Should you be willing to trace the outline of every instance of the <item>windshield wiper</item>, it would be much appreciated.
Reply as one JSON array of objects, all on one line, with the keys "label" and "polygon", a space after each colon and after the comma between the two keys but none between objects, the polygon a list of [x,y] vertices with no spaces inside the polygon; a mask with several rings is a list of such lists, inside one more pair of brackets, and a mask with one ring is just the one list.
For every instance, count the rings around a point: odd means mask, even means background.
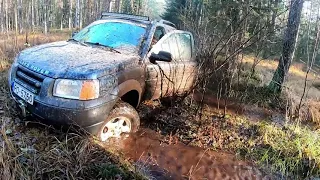
[{"label": "windshield wiper", "polygon": [[88,42],[86,41],[82,43],[94,45],[106,48],[111,51],[121,54],[121,52],[117,50],[110,46],[106,45],[96,42]]},{"label": "windshield wiper", "polygon": [[85,46],[89,46],[87,44],[77,40],[73,38],[71,38],[66,41],[68,42],[73,41],[78,43],[79,44]]}]

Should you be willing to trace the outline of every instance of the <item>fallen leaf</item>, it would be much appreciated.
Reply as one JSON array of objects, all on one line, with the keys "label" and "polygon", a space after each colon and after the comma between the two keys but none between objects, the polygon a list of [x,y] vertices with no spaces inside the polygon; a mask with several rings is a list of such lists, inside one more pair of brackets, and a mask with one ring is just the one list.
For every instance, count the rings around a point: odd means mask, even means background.
[{"label": "fallen leaf", "polygon": [[6,135],[13,133],[12,132],[12,130],[11,129],[7,129],[5,133],[6,133]]}]

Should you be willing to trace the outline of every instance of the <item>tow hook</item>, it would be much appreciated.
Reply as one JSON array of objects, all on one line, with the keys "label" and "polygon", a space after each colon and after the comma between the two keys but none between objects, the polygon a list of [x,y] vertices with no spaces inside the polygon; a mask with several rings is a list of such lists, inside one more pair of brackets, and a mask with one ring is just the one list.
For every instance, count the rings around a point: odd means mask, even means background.
[{"label": "tow hook", "polygon": [[26,105],[23,103],[25,102],[19,101],[19,107],[21,110],[21,114],[22,112],[21,116],[24,118],[26,118],[27,115],[26,110]]}]

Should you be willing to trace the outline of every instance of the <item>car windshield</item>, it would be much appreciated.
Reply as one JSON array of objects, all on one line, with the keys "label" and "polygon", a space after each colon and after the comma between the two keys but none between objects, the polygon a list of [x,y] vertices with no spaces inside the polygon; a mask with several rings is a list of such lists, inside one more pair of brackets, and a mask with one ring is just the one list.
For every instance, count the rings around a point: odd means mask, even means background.
[{"label": "car windshield", "polygon": [[73,39],[80,42],[94,44],[107,47],[121,51],[138,52],[141,41],[146,31],[145,28],[135,24],[123,22],[104,22],[102,23],[94,24],[90,25],[83,29],[73,37]]}]

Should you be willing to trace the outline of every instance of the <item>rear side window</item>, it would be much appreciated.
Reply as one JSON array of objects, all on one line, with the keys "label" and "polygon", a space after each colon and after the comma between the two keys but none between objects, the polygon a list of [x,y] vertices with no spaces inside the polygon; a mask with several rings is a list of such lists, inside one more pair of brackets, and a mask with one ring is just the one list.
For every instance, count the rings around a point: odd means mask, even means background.
[{"label": "rear side window", "polygon": [[154,36],[154,37],[158,42],[165,34],[165,32],[163,27],[158,26],[155,31]]}]

